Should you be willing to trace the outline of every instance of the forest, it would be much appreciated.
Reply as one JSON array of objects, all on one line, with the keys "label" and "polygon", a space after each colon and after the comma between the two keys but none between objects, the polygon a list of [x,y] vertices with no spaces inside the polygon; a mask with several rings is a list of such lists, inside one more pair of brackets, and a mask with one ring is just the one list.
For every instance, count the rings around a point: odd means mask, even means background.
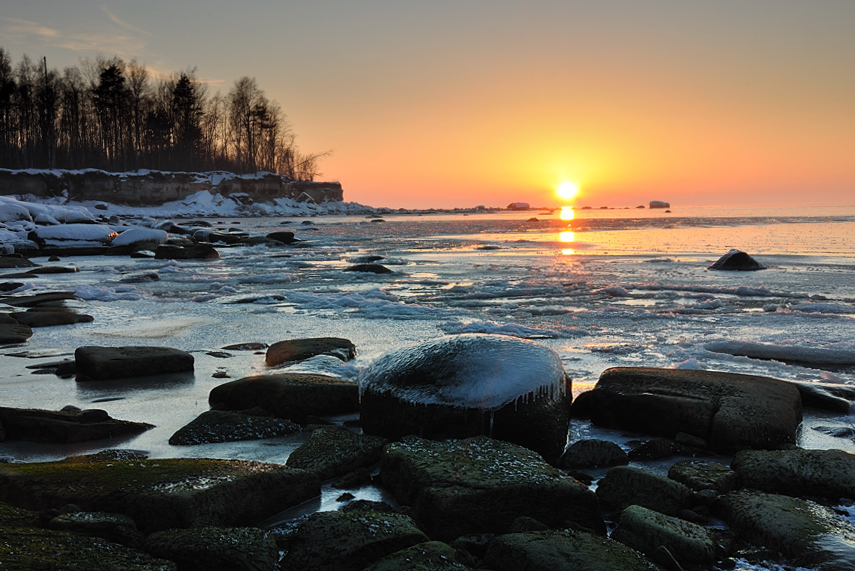
[{"label": "forest", "polygon": [[118,57],[81,60],[80,66],[49,70],[46,59],[34,61],[25,54],[15,66],[9,53],[0,46],[0,169],[71,169],[94,168],[117,172],[145,169],[168,171],[200,171],[223,170],[238,173],[265,171],[274,172],[299,180],[313,180],[317,175],[318,162],[326,153],[304,154],[296,147],[294,134],[277,102],[266,97],[254,78],[242,77],[235,81],[228,93],[210,95],[205,84],[197,80],[195,68],[165,77],[153,77],[148,68],[135,60],[125,61]]}]

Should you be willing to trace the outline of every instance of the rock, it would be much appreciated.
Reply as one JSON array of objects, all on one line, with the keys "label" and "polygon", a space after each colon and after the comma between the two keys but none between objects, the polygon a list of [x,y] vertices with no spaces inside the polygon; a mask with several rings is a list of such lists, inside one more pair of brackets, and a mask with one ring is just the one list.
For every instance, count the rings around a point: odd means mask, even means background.
[{"label": "rock", "polygon": [[28,259],[18,256],[0,256],[0,268],[6,269],[9,268],[21,268],[26,267],[30,268],[37,267],[37,264]]},{"label": "rock", "polygon": [[312,472],[318,475],[321,480],[342,476],[360,468],[368,467],[379,462],[382,448],[388,442],[381,437],[357,434],[340,427],[323,427],[313,431],[310,439],[291,453],[286,462],[287,466]]},{"label": "rock", "polygon": [[267,238],[285,244],[289,244],[300,241],[294,237],[295,236],[294,232],[286,231],[276,231],[266,235]]},{"label": "rock", "polygon": [[4,570],[97,570],[104,569],[128,571],[174,571],[178,568],[172,562],[154,558],[146,554],[99,538],[85,537],[66,532],[31,528],[0,528],[0,561]]},{"label": "rock", "polygon": [[175,561],[181,571],[270,571],[278,568],[279,553],[275,540],[270,533],[257,528],[238,528],[204,527],[193,529],[172,529],[155,532],[146,538],[144,549],[152,556]]},{"label": "rock", "polygon": [[181,260],[188,259],[201,259],[208,260],[219,259],[219,252],[210,244],[201,243],[188,246],[180,246],[172,244],[162,244],[157,247],[155,251],[155,259],[177,259]]},{"label": "rock", "polygon": [[549,529],[547,525],[533,518],[525,516],[520,516],[514,520],[509,529],[509,533],[521,533],[533,531],[545,531]]},{"label": "rock", "polygon": [[9,315],[20,324],[33,328],[72,324],[88,322],[92,322],[94,319],[91,315],[80,314],[67,310],[30,310],[26,312],[14,312]]},{"label": "rock", "polygon": [[793,560],[794,565],[822,571],[852,569],[855,558],[855,526],[835,514],[832,510],[805,500],[781,495],[752,492],[736,492],[723,497],[721,501],[723,516],[737,533],[746,540],[771,550],[780,552]]},{"label": "rock", "polygon": [[334,512],[318,512],[295,524],[296,528],[287,538],[287,549],[281,563],[283,570],[320,571],[324,570],[357,571],[392,553],[428,541],[428,537],[418,528],[412,519],[402,514],[371,512],[358,512],[346,513]]},{"label": "rock", "polygon": [[243,343],[229,345],[221,348],[227,350],[232,350],[239,351],[237,350],[252,351],[259,351],[267,349],[268,347],[267,343],[253,342],[249,342]]},{"label": "rock", "polygon": [[49,529],[72,532],[82,535],[97,537],[132,548],[137,549],[142,546],[144,536],[139,532],[133,519],[125,515],[101,512],[73,512],[60,514],[49,521]]},{"label": "rock", "polygon": [[306,423],[308,415],[321,416],[356,412],[359,408],[359,389],[356,383],[322,375],[293,373],[288,374],[247,377],[217,386],[209,393],[209,402],[212,408],[219,410],[245,410],[257,407],[278,418],[287,418],[302,425]]},{"label": "rock", "polygon": [[490,544],[485,557],[485,566],[495,571],[516,571],[520,570],[543,571],[655,571],[656,567],[637,552],[616,541],[580,531],[564,530],[508,534],[498,537]]},{"label": "rock", "polygon": [[570,383],[564,372],[560,357],[549,348],[529,341],[498,335],[457,335],[443,337],[397,351],[380,358],[363,371],[360,381],[362,406],[360,420],[363,430],[367,433],[398,439],[407,434],[416,434],[428,438],[462,438],[481,434],[522,445],[538,452],[550,462],[555,462],[564,450],[567,440],[571,399]]},{"label": "rock", "polygon": [[131,378],[193,371],[194,357],[188,353],[177,349],[165,347],[135,346],[117,347],[84,346],[75,349],[75,359],[79,380],[101,380]]},{"label": "rock", "polygon": [[700,370],[640,368],[613,368],[604,371],[594,389],[578,396],[574,412],[587,412],[594,424],[674,438],[682,432],[706,442],[710,449],[724,453],[750,448],[774,449],[793,445],[796,440],[796,431],[801,421],[801,399],[798,389],[790,383],[766,377]]},{"label": "rock", "polygon": [[810,495],[836,499],[840,497],[855,498],[855,455],[841,450],[810,450],[795,449],[775,451],[744,451],[737,453],[733,459],[731,467],[736,471],[741,485],[763,491],[798,496]]},{"label": "rock", "polygon": [[655,201],[655,200],[649,202],[649,208],[654,209],[670,208],[670,203],[666,201]]},{"label": "rock", "polygon": [[268,438],[293,434],[302,430],[299,425],[289,420],[224,411],[206,411],[188,424],[176,431],[169,440],[169,444],[176,445],[195,445],[208,443],[252,440]]},{"label": "rock", "polygon": [[505,533],[519,516],[529,516],[555,528],[569,521],[598,532],[604,532],[604,526],[595,495],[587,487],[548,464],[536,453],[520,446],[484,437],[439,442],[408,436],[402,442],[386,445],[381,460],[381,475],[384,486],[391,491],[399,502],[413,507],[418,521],[433,539],[448,540],[466,534],[490,532]]},{"label": "rock", "polygon": [[763,265],[759,263],[746,253],[736,249],[732,249],[708,268],[714,270],[737,271],[752,271],[766,269]]},{"label": "rock", "polygon": [[0,501],[29,509],[56,509],[72,502],[83,511],[121,513],[133,518],[140,530],[146,533],[164,529],[186,527],[252,525],[287,508],[320,494],[320,482],[316,476],[308,472],[257,462],[204,459],[146,459],[98,461],[83,456],[58,462],[18,464],[0,464]]},{"label": "rock", "polygon": [[573,443],[562,456],[559,462],[559,468],[581,468],[608,467],[628,464],[629,458],[619,445],[613,442],[594,439],[585,439]]},{"label": "rock", "polygon": [[459,562],[456,550],[445,543],[434,541],[428,541],[400,550],[377,561],[365,569],[365,571],[399,571],[405,569],[409,571],[464,571],[472,568]]},{"label": "rock", "polygon": [[681,566],[703,565],[708,567],[716,560],[716,543],[708,530],[702,526],[657,512],[637,505],[632,505],[621,511],[618,526],[612,534],[611,538],[647,555],[655,560],[658,548],[665,547]]},{"label": "rock", "polygon": [[281,341],[273,344],[268,348],[265,360],[268,366],[274,366],[287,362],[304,360],[317,355],[331,355],[341,358],[343,362],[352,359],[356,354],[356,347],[350,340],[339,338],[310,338],[308,339],[297,339]]},{"label": "rock", "polygon": [[826,383],[794,382],[794,384],[798,387],[802,398],[803,406],[836,412],[845,415],[849,413],[851,406],[850,401],[855,400],[855,387],[850,385]]},{"label": "rock", "polygon": [[347,267],[342,271],[380,274],[388,274],[395,273],[391,269],[379,264],[358,264]]},{"label": "rock", "polygon": [[40,523],[40,518],[38,512],[8,505],[4,503],[0,503],[0,529],[7,527],[38,527]]},{"label": "rock", "polygon": [[638,505],[649,508],[668,515],[676,515],[682,510],[691,506],[693,497],[692,491],[685,485],[645,469],[627,466],[619,466],[609,470],[599,483],[596,492],[597,497],[608,506],[618,510],[623,509],[630,505]]},{"label": "rock", "polygon": [[118,420],[110,418],[105,411],[96,409],[88,410],[50,411],[35,409],[25,409],[0,407],[0,421],[4,434],[0,441],[10,441],[49,442],[63,444],[121,437],[140,433],[152,428],[150,424]]},{"label": "rock", "polygon": [[35,307],[44,304],[49,304],[55,302],[62,302],[68,300],[80,300],[75,294],[70,292],[48,292],[40,294],[4,296],[0,298],[0,302],[16,307]]},{"label": "rock", "polygon": [[33,332],[29,326],[23,325],[11,317],[5,314],[0,314],[0,344],[11,344],[24,343],[32,336]]},{"label": "rock", "polygon": [[733,470],[722,464],[715,462],[695,460],[686,460],[675,463],[669,470],[668,477],[685,485],[695,491],[712,490],[720,494],[729,492],[736,487],[737,479],[737,473]]},{"label": "rock", "polygon": [[673,440],[665,438],[653,438],[651,439],[634,445],[628,454],[629,459],[634,460],[656,460],[670,457],[676,454],[681,447]]}]

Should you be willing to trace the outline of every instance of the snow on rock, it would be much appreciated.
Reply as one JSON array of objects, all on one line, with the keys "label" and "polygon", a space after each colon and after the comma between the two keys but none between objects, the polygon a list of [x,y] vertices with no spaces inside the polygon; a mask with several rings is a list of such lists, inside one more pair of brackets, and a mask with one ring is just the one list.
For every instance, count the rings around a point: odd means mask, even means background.
[{"label": "snow on rock", "polygon": [[708,351],[752,358],[788,362],[796,362],[820,365],[855,365],[855,351],[851,346],[843,347],[822,348],[791,344],[770,344],[754,342],[729,340],[718,340],[705,343],[704,348]]},{"label": "snow on rock", "polygon": [[39,240],[63,240],[107,243],[116,235],[116,231],[112,226],[96,224],[65,224],[57,226],[39,227],[34,231]]},{"label": "snow on rock", "polygon": [[630,295],[628,291],[624,287],[613,285],[614,286],[609,286],[596,291],[593,293],[600,293],[608,295],[614,297],[629,297]]},{"label": "snow on rock", "polygon": [[147,244],[151,243],[160,244],[166,242],[168,234],[165,231],[156,229],[135,227],[124,231],[111,241],[111,246],[129,246],[135,244]]}]

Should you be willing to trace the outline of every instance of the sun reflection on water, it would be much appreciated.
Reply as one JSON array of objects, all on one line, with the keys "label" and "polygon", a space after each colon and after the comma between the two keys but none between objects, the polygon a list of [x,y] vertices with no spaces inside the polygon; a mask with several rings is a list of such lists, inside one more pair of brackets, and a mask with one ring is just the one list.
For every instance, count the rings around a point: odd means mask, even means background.
[{"label": "sun reflection on water", "polygon": [[574,210],[572,206],[562,206],[560,216],[561,220],[570,221],[574,219],[575,215]]}]

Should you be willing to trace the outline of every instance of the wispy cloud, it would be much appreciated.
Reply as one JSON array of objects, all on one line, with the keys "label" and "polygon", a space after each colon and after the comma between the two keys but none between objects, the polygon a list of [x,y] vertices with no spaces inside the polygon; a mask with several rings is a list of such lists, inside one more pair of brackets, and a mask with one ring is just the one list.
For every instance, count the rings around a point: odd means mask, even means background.
[{"label": "wispy cloud", "polygon": [[3,26],[3,32],[11,36],[16,37],[29,36],[34,35],[46,39],[50,39],[58,37],[61,35],[59,31],[39,24],[34,22],[16,18],[7,18],[2,18],[7,24]]},{"label": "wispy cloud", "polygon": [[147,35],[151,35],[150,32],[137,27],[123,20],[110,11],[107,7],[102,5],[101,9],[113,23],[130,32],[138,34]]},{"label": "wispy cloud", "polygon": [[128,34],[125,26],[120,25],[123,29],[123,33],[114,33],[62,30],[46,26],[42,24],[18,18],[0,18],[0,34],[18,44],[28,45],[35,40],[45,42],[48,46],[66,49],[78,53],[86,53],[99,52],[118,55],[124,58],[130,58],[142,52],[148,43],[133,34]]}]

